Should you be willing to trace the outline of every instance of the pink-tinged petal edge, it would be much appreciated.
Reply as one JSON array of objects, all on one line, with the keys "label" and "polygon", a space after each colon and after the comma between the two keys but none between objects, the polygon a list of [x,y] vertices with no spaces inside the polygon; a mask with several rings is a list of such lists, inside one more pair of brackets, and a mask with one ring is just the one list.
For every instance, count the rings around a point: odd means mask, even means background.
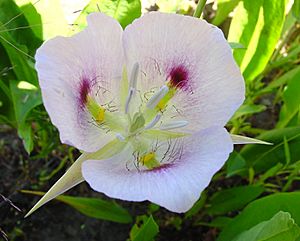
[{"label": "pink-tinged petal edge", "polygon": [[[96,151],[113,138],[113,135],[102,130],[94,124],[89,113],[85,109],[87,95],[95,95],[100,103],[106,103],[113,99],[118,99],[120,88],[120,82],[122,74],[122,68],[124,63],[122,41],[122,29],[118,22],[112,18],[100,13],[94,13],[87,16],[88,27],[83,31],[71,37],[57,37],[46,42],[37,50],[36,57],[36,67],[42,92],[43,102],[53,124],[58,128],[62,142],[74,146],[79,149],[89,152]],[[107,90],[107,95],[98,94],[100,88]]]},{"label": "pink-tinged petal edge", "polygon": [[222,128],[210,128],[198,132],[191,136],[184,139],[184,150],[183,157],[178,161],[153,170],[141,171],[128,171],[125,166],[126,161],[132,154],[130,148],[110,159],[104,160],[88,160],[82,164],[82,173],[84,178],[94,190],[102,192],[111,197],[131,201],[141,201],[148,200],[166,208],[171,211],[180,213],[189,210],[198,199],[201,193],[209,183],[212,177],[224,164],[233,148],[233,144],[227,131]]}]

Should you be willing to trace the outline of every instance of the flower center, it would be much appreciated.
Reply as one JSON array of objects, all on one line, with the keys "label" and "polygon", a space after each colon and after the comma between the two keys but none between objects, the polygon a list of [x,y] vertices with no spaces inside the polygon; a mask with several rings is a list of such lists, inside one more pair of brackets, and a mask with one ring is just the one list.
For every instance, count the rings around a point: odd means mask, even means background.
[{"label": "flower center", "polygon": [[[167,83],[158,88],[153,92],[150,98],[141,98],[146,95],[137,89],[140,70],[139,64],[137,62],[132,69],[128,86],[126,89],[122,89],[121,92],[127,91],[127,96],[124,100],[124,112],[112,112],[107,109],[105,105],[101,105],[91,94],[90,88],[82,88],[81,98],[84,102],[87,109],[96,125],[103,129],[113,132],[118,140],[128,143],[132,146],[134,151],[132,161],[138,170],[142,166],[148,170],[152,170],[168,163],[177,156],[179,146],[170,144],[176,140],[186,135],[186,133],[178,132],[173,131],[186,126],[188,122],[184,120],[176,120],[168,113],[169,105],[172,99],[176,94],[178,86],[182,84],[185,78],[185,74],[176,72],[172,78],[176,78],[174,80],[170,79]],[[153,147],[153,142],[157,141],[155,149]],[[127,75],[125,78],[121,81],[127,81]],[[180,81],[175,85],[174,81]]]}]

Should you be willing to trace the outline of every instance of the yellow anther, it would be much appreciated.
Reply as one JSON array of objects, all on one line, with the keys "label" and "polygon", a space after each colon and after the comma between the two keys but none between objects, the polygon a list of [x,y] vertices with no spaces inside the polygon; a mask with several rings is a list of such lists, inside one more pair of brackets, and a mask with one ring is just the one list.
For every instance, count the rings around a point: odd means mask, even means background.
[{"label": "yellow anther", "polygon": [[155,154],[154,152],[150,152],[144,155],[140,158],[140,162],[145,165],[150,161],[155,159]]},{"label": "yellow anther", "polygon": [[96,121],[101,123],[102,122],[104,121],[105,113],[106,109],[105,109],[101,107],[100,106],[98,112],[97,116]]}]

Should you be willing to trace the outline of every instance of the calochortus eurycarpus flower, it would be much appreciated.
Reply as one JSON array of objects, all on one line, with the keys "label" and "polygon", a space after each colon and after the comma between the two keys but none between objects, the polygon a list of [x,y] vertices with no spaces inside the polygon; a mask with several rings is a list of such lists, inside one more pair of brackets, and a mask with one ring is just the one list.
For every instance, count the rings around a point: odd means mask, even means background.
[{"label": "calochortus eurycarpus flower", "polygon": [[233,149],[233,139],[223,127],[244,100],[244,81],[232,55],[230,47],[219,29],[205,21],[187,16],[154,12],[147,14],[136,20],[123,31],[118,22],[112,18],[100,13],[95,13],[87,16],[88,28],[72,37],[57,37],[44,43],[38,50],[36,56],[36,63],[44,104],[54,125],[58,128],[62,142],[76,147],[84,152],[78,160],[41,200],[33,210],[68,189],[84,180],[95,190],[114,198],[132,201],[149,200],[175,212],[185,212],[194,204],[215,173],[221,168]]}]

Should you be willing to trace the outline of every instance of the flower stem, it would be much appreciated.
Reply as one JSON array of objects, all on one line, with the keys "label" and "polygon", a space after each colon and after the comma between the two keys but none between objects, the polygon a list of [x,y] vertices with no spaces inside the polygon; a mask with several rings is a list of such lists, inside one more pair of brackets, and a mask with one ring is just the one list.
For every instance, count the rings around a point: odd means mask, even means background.
[{"label": "flower stem", "polygon": [[204,8],[207,0],[199,0],[195,11],[193,16],[199,18],[200,18]]}]

